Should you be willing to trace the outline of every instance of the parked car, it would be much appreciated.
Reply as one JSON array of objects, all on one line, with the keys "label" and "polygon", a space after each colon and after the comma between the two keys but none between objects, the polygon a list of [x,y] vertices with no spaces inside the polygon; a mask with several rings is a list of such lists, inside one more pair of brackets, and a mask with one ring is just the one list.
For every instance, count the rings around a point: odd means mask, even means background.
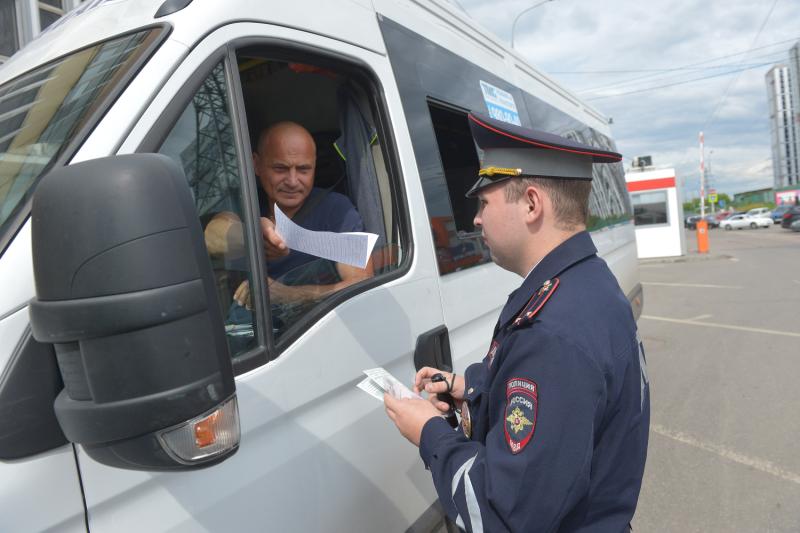
[{"label": "parked car", "polygon": [[694,215],[689,215],[685,217],[684,222],[684,227],[687,228],[693,229],[695,228],[690,228],[690,225],[697,223],[695,222],[700,219],[700,215]]},{"label": "parked car", "polygon": [[784,228],[790,228],[792,223],[800,218],[800,206],[795,205],[789,207],[782,217],[781,222],[781,226]]},{"label": "parked car", "polygon": [[763,217],[749,217],[743,214],[738,215],[734,215],[722,221],[720,224],[725,230],[739,229],[748,228],[755,229],[759,227],[763,227],[767,228],[773,225],[771,218]]},{"label": "parked car", "polygon": [[800,232],[800,219],[799,220],[795,220],[790,226],[790,229],[793,231]]},{"label": "parked car", "polygon": [[771,215],[772,220],[776,224],[780,224],[783,216],[792,206],[788,205],[781,205],[772,210]]},{"label": "parked car", "polygon": [[751,217],[756,216],[761,216],[771,218],[771,209],[764,207],[754,208],[746,212],[746,215]]},{"label": "parked car", "polygon": [[[707,221],[708,229],[713,229],[719,227],[720,223],[714,216],[709,214],[702,217]],[[688,217],[692,220],[687,220],[685,226],[691,230],[695,230],[697,226],[697,222],[702,218],[698,215],[696,216]]]}]

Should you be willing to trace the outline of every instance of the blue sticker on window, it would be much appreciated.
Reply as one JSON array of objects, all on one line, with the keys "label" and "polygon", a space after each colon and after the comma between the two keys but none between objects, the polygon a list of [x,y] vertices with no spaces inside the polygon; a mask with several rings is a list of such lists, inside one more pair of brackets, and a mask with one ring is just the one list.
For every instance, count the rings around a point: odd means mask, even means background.
[{"label": "blue sticker on window", "polygon": [[480,79],[481,89],[488,112],[492,118],[516,125],[521,126],[519,115],[513,95]]}]

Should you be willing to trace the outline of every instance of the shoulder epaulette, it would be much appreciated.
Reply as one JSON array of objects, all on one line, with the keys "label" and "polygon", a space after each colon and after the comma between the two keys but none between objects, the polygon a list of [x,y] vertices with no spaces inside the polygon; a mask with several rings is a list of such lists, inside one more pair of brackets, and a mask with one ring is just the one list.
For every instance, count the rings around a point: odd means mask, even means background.
[{"label": "shoulder epaulette", "polygon": [[511,324],[513,328],[519,327],[523,325],[531,323],[535,317],[556,290],[560,283],[559,278],[553,278],[552,280],[548,280],[543,283],[542,287],[537,290],[520,313]]}]

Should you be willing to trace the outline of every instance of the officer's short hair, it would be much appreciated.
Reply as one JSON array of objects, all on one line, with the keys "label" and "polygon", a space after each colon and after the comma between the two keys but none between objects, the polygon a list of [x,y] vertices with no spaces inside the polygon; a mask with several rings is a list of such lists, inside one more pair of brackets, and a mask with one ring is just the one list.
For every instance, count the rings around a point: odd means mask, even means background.
[{"label": "officer's short hair", "polygon": [[523,197],[528,186],[535,186],[546,191],[553,205],[556,222],[561,230],[573,230],[578,226],[585,226],[588,219],[588,202],[591,189],[591,181],[583,179],[553,179],[528,177],[508,179],[505,191],[506,200],[510,203],[517,202]]}]

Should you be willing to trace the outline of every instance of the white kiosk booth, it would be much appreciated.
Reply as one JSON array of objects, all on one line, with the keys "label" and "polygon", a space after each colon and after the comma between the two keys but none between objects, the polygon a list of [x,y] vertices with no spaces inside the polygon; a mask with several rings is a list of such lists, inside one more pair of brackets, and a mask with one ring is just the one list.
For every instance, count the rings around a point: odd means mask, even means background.
[{"label": "white kiosk booth", "polygon": [[683,214],[681,193],[676,186],[676,176],[674,168],[656,169],[650,166],[636,166],[640,159],[634,159],[634,168],[627,169],[625,177],[634,212],[635,233],[639,258],[668,257],[686,255],[686,245],[683,228]]}]

